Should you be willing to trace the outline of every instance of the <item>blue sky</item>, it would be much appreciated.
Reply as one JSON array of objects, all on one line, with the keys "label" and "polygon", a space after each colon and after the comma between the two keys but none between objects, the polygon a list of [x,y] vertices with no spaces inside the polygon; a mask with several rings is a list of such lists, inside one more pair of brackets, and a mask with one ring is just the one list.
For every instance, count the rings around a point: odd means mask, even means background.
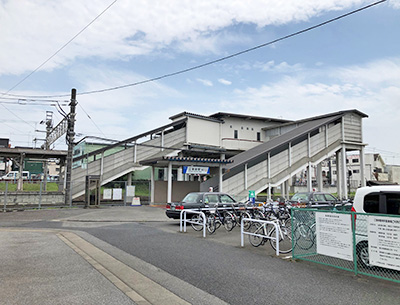
[{"label": "blue sky", "polygon": [[[129,84],[171,73],[217,59],[273,40],[296,32],[372,3],[372,1],[352,0],[317,1],[313,0],[196,1],[172,0],[166,1],[112,0],[72,1],[6,0],[0,3],[0,92],[28,96],[70,94],[71,88],[77,88],[78,98],[76,132],[83,135],[92,135],[116,139],[124,139],[168,123],[170,116],[185,111],[208,115],[217,112],[228,112],[296,120],[342,110],[357,109],[370,116],[364,120],[364,141],[368,144],[366,152],[380,152],[389,164],[400,164],[400,142],[396,137],[399,132],[400,100],[400,44],[398,32],[400,28],[400,0],[390,0],[327,25],[277,43],[209,66],[155,82],[103,93],[83,95],[79,93]],[[16,101],[3,94],[0,98],[0,137],[9,138],[13,146],[33,146],[33,138],[43,138],[43,134],[34,131],[45,127],[38,123],[45,118],[46,111],[53,111],[55,123],[62,119],[55,108],[30,101],[23,105],[9,104]],[[10,91],[14,86],[51,56],[112,3],[111,7],[76,38],[37,71]],[[60,139],[55,145],[56,150],[64,148],[64,140]],[[69,98],[56,98],[61,101]]]}]

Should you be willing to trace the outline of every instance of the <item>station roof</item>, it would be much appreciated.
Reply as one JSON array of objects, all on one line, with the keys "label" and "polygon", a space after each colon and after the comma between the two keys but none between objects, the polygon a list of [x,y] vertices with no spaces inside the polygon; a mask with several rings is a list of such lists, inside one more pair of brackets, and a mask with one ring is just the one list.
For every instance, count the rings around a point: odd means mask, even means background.
[{"label": "station roof", "polygon": [[55,159],[66,159],[67,155],[67,151],[63,150],[47,150],[36,148],[8,148],[0,147],[0,157],[12,158],[16,158],[21,156],[22,154],[25,158],[45,160],[54,158]]},{"label": "station roof", "polygon": [[161,157],[144,160],[139,162],[142,165],[150,165],[167,166],[169,162],[179,163],[183,165],[187,165],[200,164],[208,166],[216,166],[222,164],[228,164],[233,162],[233,160],[225,159],[202,158],[196,157],[188,157],[168,156],[161,156]]}]

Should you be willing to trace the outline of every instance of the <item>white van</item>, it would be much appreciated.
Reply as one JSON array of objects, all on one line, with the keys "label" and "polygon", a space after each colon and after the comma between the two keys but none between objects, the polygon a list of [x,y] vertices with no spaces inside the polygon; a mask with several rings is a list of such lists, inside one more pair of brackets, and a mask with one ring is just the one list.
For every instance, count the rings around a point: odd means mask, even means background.
[{"label": "white van", "polygon": [[378,186],[368,186],[357,189],[354,199],[352,211],[357,213],[355,221],[356,227],[356,251],[360,264],[364,267],[372,267],[369,261],[369,253],[367,229],[367,218],[362,213],[382,214],[382,216],[387,215],[400,215],[400,185],[380,185]]},{"label": "white van", "polygon": [[[5,175],[0,178],[3,180],[17,180],[19,177],[19,171],[11,171]],[[30,172],[28,171],[23,171],[22,173],[22,177],[24,180],[28,180],[30,177]]]}]

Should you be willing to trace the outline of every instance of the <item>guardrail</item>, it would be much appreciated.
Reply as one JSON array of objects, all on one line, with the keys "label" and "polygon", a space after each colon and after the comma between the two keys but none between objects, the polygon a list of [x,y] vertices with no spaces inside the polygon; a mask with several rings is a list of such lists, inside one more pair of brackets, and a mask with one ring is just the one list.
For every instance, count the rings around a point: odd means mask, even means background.
[{"label": "guardrail", "polygon": [[[241,247],[244,247],[244,235],[249,235],[256,236],[269,239],[274,239],[277,241],[276,244],[276,255],[279,256],[279,239],[280,229],[277,223],[273,221],[260,220],[256,219],[248,218],[243,218],[241,221]],[[244,230],[244,221],[255,222],[261,223],[264,225],[270,224],[274,225],[275,229],[275,237],[270,236],[262,234],[256,234],[251,232],[245,231]]]},{"label": "guardrail", "polygon": [[186,216],[188,212],[192,213],[193,214],[200,214],[203,220],[202,224],[203,228],[203,236],[205,239],[206,235],[206,220],[205,213],[197,210],[192,210],[188,209],[186,210],[182,210],[180,213],[180,232],[182,232],[182,225],[183,227],[183,232],[187,233],[186,232],[186,223],[189,223],[200,224],[199,222],[195,222],[190,220],[187,220]]}]

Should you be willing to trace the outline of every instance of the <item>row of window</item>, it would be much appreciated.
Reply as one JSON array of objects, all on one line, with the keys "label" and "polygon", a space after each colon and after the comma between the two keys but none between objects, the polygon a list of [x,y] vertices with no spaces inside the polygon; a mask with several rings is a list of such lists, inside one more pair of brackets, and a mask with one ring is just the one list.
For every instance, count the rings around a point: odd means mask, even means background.
[{"label": "row of window", "polygon": [[[250,130],[251,128],[251,131],[254,131],[254,128],[253,127],[249,128],[251,127],[246,127],[246,130]],[[242,125],[241,130],[244,130],[244,128]],[[233,128],[233,125],[230,125],[230,128]]]},{"label": "row of window", "polygon": [[[261,141],[261,134],[262,133],[258,132],[256,134],[256,139],[257,141]],[[234,130],[234,139],[238,139],[239,138],[238,135],[238,130]]]},{"label": "row of window", "polygon": [[[359,163],[359,159],[357,158],[353,158],[355,159],[351,159],[351,163]],[[336,164],[336,160],[332,160],[332,162],[331,160],[332,164]],[[346,163],[349,163],[349,159],[346,159]]]}]

